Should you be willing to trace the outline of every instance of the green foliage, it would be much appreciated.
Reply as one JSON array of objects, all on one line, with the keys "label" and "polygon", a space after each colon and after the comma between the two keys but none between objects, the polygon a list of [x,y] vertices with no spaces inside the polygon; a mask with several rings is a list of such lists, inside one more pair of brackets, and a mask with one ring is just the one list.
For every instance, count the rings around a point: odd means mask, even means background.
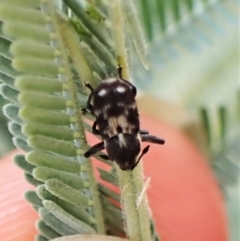
[{"label": "green foliage", "polygon": [[[40,233],[35,240],[44,241],[57,237],[82,233],[110,234],[117,236],[126,235],[134,239],[145,240],[152,236],[153,240],[159,240],[152,222],[143,207],[136,208],[136,199],[143,188],[141,167],[130,174],[122,172],[109,161],[104,160],[97,156],[98,161],[103,162],[107,168],[96,168],[100,176],[99,182],[94,179],[92,162],[82,157],[87,148],[85,131],[91,132],[90,121],[94,118],[88,114],[83,119],[80,110],[86,104],[87,94],[82,82],[87,81],[96,86],[102,78],[116,74],[116,68],[119,63],[124,67],[124,76],[129,79],[128,60],[125,44],[125,36],[130,39],[136,51],[135,56],[128,41],[132,61],[133,75],[139,86],[148,85],[150,94],[168,98],[172,101],[179,101],[192,110],[203,125],[207,138],[209,155],[212,167],[225,193],[233,196],[231,188],[239,184],[239,145],[239,101],[234,95],[237,88],[228,82],[229,78],[221,73],[230,72],[236,61],[236,50],[230,41],[224,44],[224,58],[217,57],[215,65],[210,61],[201,65],[191,74],[191,65],[186,69],[183,63],[179,68],[175,62],[191,62],[188,52],[203,53],[205,47],[217,41],[226,28],[224,21],[234,22],[236,1],[177,0],[135,1],[141,13],[141,25],[131,1],[126,0],[113,2],[76,0],[53,1],[29,0],[0,0],[1,29],[0,34],[0,93],[5,98],[0,100],[4,115],[10,120],[8,127],[13,136],[13,142],[15,146],[27,152],[27,155],[15,155],[14,162],[24,171],[26,180],[37,187],[36,191],[25,192],[25,197],[38,212],[40,217],[37,226]],[[150,41],[148,60],[145,56],[146,47],[140,25],[144,27],[146,37]],[[106,186],[106,182],[115,188],[121,187],[121,195]],[[139,65],[138,60],[147,70],[149,62],[152,70],[147,72]],[[185,79],[181,82],[180,71],[186,71]],[[233,224],[232,236],[237,237],[237,230]],[[6,129],[6,121],[1,119],[1,126]],[[224,76],[224,81],[220,82],[217,73]],[[235,209],[228,206],[233,218]],[[170,76],[176,72],[178,82]],[[206,70],[203,80],[197,79]],[[218,98],[213,93],[221,91]],[[145,206],[145,196],[140,204]],[[199,55],[192,62],[198,61]],[[139,178],[140,182],[132,181]],[[153,86],[148,84],[153,80]],[[212,109],[212,99],[215,104]]]},{"label": "green foliage", "polygon": [[[83,85],[83,81],[88,81],[95,85],[104,77],[116,74],[117,60],[121,64],[128,66],[125,59],[124,33],[114,31],[123,37],[120,52],[117,51],[118,45],[113,46],[107,25],[108,13],[106,16],[91,4],[81,4],[76,1],[66,1],[61,5],[56,5],[53,0],[43,1],[14,0],[10,2],[0,1],[0,18],[2,22],[1,55],[3,59],[1,70],[2,85],[0,87],[1,95],[11,103],[4,106],[3,110],[5,115],[10,119],[9,129],[13,136],[14,145],[28,153],[15,156],[14,161],[25,173],[26,180],[37,188],[36,192],[32,191],[26,192],[25,197],[39,213],[40,219],[36,225],[40,234],[35,240],[47,240],[62,236],[76,234],[97,234],[125,235],[132,236],[128,229],[124,230],[123,221],[123,215],[127,223],[129,218],[125,210],[120,208],[120,195],[106,186],[96,182],[91,161],[84,158],[83,154],[88,148],[85,135],[85,130],[92,130],[88,122],[93,118],[87,114],[83,119],[81,113],[81,107],[86,105],[87,94]],[[101,180],[117,187],[119,182],[116,171],[111,162],[96,158],[108,165],[109,170],[98,168]],[[134,21],[128,15],[127,25],[136,47],[143,45],[142,39],[133,36],[140,32],[135,17]],[[144,224],[147,235],[153,235],[158,240],[154,228],[150,228],[150,221],[147,206],[142,210],[142,218],[135,217],[135,222],[141,223],[141,219],[147,220]],[[74,12],[72,18],[62,14],[68,7]],[[133,205],[133,213],[139,212],[135,206],[135,197],[129,198]],[[139,53],[140,60],[144,63],[144,53],[143,48]],[[138,32],[133,33],[134,22]],[[120,4],[119,9],[115,8],[121,18]],[[122,23],[118,26],[124,31]],[[127,9],[129,5],[125,4],[123,8]],[[104,6],[108,12],[112,11]],[[140,168],[137,174],[141,175]],[[138,236],[143,235],[138,231]]]}]

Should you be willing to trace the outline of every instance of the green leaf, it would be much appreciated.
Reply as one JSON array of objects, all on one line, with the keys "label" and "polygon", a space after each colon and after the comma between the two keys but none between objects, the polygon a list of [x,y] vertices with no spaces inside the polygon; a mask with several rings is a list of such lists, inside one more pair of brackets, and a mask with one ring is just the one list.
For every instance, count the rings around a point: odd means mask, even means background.
[{"label": "green leaf", "polygon": [[45,208],[40,208],[39,210],[39,214],[41,218],[44,222],[45,223],[49,226],[55,231],[63,236],[71,235],[79,233],[78,232],[78,231],[72,228],[68,225],[63,222],[59,219],[57,218],[52,214]]},{"label": "green leaf", "polygon": [[3,32],[7,37],[11,39],[15,39],[17,38],[21,40],[32,40],[41,43],[48,43],[50,40],[49,32],[43,27],[42,26],[38,26],[31,24],[23,22],[22,22],[8,21],[10,22],[6,22],[3,26]]},{"label": "green leaf", "polygon": [[50,92],[61,92],[63,88],[63,84],[56,78],[51,78],[42,76],[26,75],[22,75],[18,77],[17,77],[14,83],[17,89],[21,91],[25,91],[27,90],[31,91]]},{"label": "green leaf", "polygon": [[50,240],[53,241],[129,241],[131,240],[117,237],[98,235],[73,235],[75,236],[66,237],[58,239]]},{"label": "green leaf", "polygon": [[84,182],[78,175],[69,173],[67,172],[57,170],[48,168],[46,167],[37,167],[33,172],[33,176],[38,180],[44,182],[48,180],[49,179],[55,178],[60,180],[70,186],[76,189],[84,189],[85,187],[89,187],[89,183],[88,182]]},{"label": "green leaf", "polygon": [[60,235],[54,231],[51,227],[47,225],[42,221],[40,220],[41,221],[37,221],[36,226],[37,230],[42,233],[43,236],[48,239],[52,239],[57,237]]},{"label": "green leaf", "polygon": [[75,206],[55,196],[49,192],[45,189],[44,185],[39,185],[36,191],[38,196],[43,200],[51,200],[55,203],[60,207],[73,216],[78,219],[83,221],[89,225],[95,224],[96,223],[96,219],[89,214],[86,210],[78,207],[80,206]]},{"label": "green leaf", "polygon": [[86,197],[83,193],[78,190],[71,187],[65,184],[61,181],[56,179],[48,179],[45,183],[46,190],[47,190],[56,196],[67,202],[71,203],[71,204],[80,206],[83,208],[85,208],[91,205],[93,205],[93,202]]},{"label": "green leaf", "polygon": [[16,155],[15,154],[14,159],[15,164],[21,168],[27,173],[31,175],[32,175],[33,171],[33,170],[35,167],[35,166],[30,164],[27,162],[26,161],[24,155]]},{"label": "green leaf", "polygon": [[80,233],[94,234],[95,232],[95,230],[94,229],[83,222],[77,219],[70,215],[62,209],[57,205],[51,201],[43,201],[43,204],[46,209],[56,217],[62,221],[64,223],[69,225]]},{"label": "green leaf", "polygon": [[[0,70],[2,80],[1,93],[13,104],[9,104],[4,107],[4,113],[12,120],[9,127],[14,136],[13,141],[16,146],[26,151],[28,155],[15,157],[15,161],[25,172],[25,177],[32,185],[37,186],[36,193],[32,192],[26,193],[26,198],[40,214],[41,220],[36,224],[41,235],[36,236],[38,240],[47,240],[59,236],[79,233],[100,234],[105,234],[106,230],[113,235],[125,235],[123,224],[122,210],[118,206],[122,200],[118,194],[103,185],[99,185],[95,179],[91,160],[84,158],[83,154],[89,148],[86,141],[85,130],[92,130],[88,120],[82,120],[81,107],[86,105],[87,97],[83,82],[90,81],[96,86],[102,78],[116,73],[117,63],[124,66],[124,76],[128,77],[127,60],[125,42],[125,28],[124,21],[128,23],[134,44],[143,63],[144,61],[144,51],[142,39],[137,36],[140,32],[135,16],[124,16],[121,11],[120,2],[115,6],[100,3],[96,5],[86,2],[66,1],[66,5],[59,4],[55,6],[52,0],[43,1],[13,0],[13,2],[0,1],[0,18],[3,22],[2,31],[4,35],[0,51],[3,65]],[[99,168],[100,178],[116,186],[119,184],[116,170],[107,170]],[[68,13],[67,4],[75,14],[75,20],[71,19],[67,16],[58,13],[62,8],[64,13]],[[150,221],[148,215],[142,220],[148,220],[147,230],[150,234]],[[112,19],[118,20],[116,26],[109,25]],[[101,160],[112,168],[112,161]],[[93,120],[92,116],[86,115],[86,119]],[[132,5],[129,12],[134,13]],[[110,19],[106,13],[111,13]],[[116,204],[109,200],[115,200]]]},{"label": "green leaf", "polygon": [[75,160],[65,157],[57,155],[54,155],[40,151],[36,151],[30,152],[26,155],[26,160],[30,163],[34,165],[47,167],[62,171],[68,172],[71,173],[79,173],[79,171],[81,168],[81,164],[76,160]]},{"label": "green leaf", "polygon": [[42,201],[37,195],[35,191],[28,191],[26,192],[25,192],[24,196],[28,202],[29,202],[34,206],[41,207],[43,206]]}]

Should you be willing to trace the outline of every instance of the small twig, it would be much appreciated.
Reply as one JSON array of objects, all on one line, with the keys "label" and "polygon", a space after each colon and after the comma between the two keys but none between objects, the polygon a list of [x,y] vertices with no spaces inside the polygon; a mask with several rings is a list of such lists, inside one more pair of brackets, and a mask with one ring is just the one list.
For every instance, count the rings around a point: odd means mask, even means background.
[{"label": "small twig", "polygon": [[143,199],[147,189],[149,188],[149,184],[151,180],[151,179],[149,176],[148,178],[144,183],[142,190],[142,191],[136,201],[136,208],[138,209]]}]

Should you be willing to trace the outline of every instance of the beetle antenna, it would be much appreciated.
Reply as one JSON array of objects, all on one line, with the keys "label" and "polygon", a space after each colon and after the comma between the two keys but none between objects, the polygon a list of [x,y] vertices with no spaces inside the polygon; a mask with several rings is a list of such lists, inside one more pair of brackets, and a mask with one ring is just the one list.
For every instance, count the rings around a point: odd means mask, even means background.
[{"label": "beetle antenna", "polygon": [[137,166],[143,156],[149,151],[150,145],[146,146],[142,151],[142,152],[134,166],[133,169]]},{"label": "beetle antenna", "polygon": [[117,70],[118,70],[118,74],[121,80],[122,78],[122,67],[120,65]]}]

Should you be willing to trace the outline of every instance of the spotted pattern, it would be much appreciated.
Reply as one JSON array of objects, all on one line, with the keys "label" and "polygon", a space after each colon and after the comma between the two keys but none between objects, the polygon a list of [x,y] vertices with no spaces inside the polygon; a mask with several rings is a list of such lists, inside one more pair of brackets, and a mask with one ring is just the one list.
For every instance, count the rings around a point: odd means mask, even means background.
[{"label": "spotted pattern", "polygon": [[98,96],[102,96],[101,97],[106,95],[107,94],[107,90],[106,89],[102,89],[98,92]]},{"label": "spotted pattern", "polygon": [[139,131],[139,117],[136,103],[135,98],[135,92],[133,92],[133,86],[126,81],[121,79],[115,78],[109,78],[102,81],[101,83],[94,91],[92,102],[93,102],[93,112],[96,118],[97,125],[97,129],[99,133],[103,140],[107,140],[121,133],[132,134],[130,135],[136,136]]},{"label": "spotted pattern", "polygon": [[119,80],[116,78],[108,78],[104,80],[103,83],[105,83],[110,84],[115,82]]},{"label": "spotted pattern", "polygon": [[117,92],[120,93],[124,93],[126,90],[126,88],[122,86],[118,86],[116,89]]}]

